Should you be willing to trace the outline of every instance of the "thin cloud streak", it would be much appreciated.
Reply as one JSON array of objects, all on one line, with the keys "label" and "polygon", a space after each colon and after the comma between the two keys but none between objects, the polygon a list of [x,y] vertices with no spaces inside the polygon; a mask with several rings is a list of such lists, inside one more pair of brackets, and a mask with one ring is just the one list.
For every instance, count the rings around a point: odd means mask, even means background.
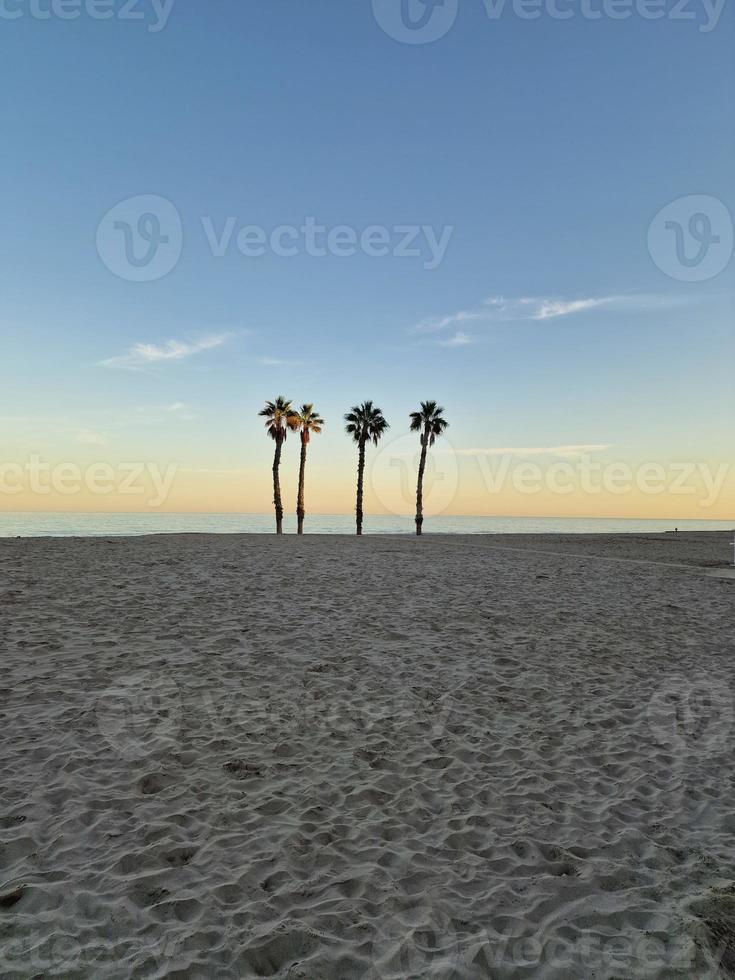
[{"label": "thin cloud streak", "polygon": [[304,362],[293,360],[287,360],[271,357],[260,357],[258,360],[261,365],[271,367],[288,367],[301,365]]},{"label": "thin cloud streak", "polygon": [[573,444],[544,447],[501,447],[460,449],[448,451],[461,456],[472,456],[487,455],[500,456],[507,455],[528,456],[549,455],[563,457],[572,457],[597,452],[603,452],[612,448],[612,444]]},{"label": "thin cloud streak", "polygon": [[[541,447],[496,447],[459,449],[455,448],[437,447],[432,450],[432,454],[437,455],[471,457],[486,456],[517,456],[521,457],[546,456],[573,458],[595,453],[601,453],[613,448],[613,444],[607,443],[596,443],[594,444],[571,444]],[[410,452],[394,454],[412,459],[416,453]]]},{"label": "thin cloud streak", "polygon": [[453,336],[445,340],[438,341],[440,346],[449,348],[465,346],[474,342],[472,336],[462,331],[458,331]]},{"label": "thin cloud streak", "polygon": [[413,328],[416,333],[430,333],[439,332],[447,328],[456,326],[470,322],[487,320],[491,319],[491,315],[487,312],[463,310],[439,319],[434,319],[422,321]]},{"label": "thin cloud streak", "polygon": [[107,436],[99,432],[88,430],[82,430],[77,435],[75,439],[76,442],[83,445],[98,446],[105,446],[108,444],[108,440]]},{"label": "thin cloud streak", "polygon": [[499,311],[502,319],[520,319],[541,320],[564,316],[611,304],[619,301],[620,297],[612,296],[610,297],[574,299],[527,297],[516,300],[508,300],[502,297],[490,297],[485,300],[485,304]]},{"label": "thin cloud streak", "polygon": [[140,342],[133,345],[125,354],[106,359],[99,362],[100,366],[138,370],[143,370],[162,363],[182,360],[202,352],[222,346],[232,334],[225,333],[216,335],[209,335],[192,342],[185,342],[172,339],[161,345]]},{"label": "thin cloud streak", "polygon": [[451,328],[458,328],[467,323],[504,323],[516,321],[545,321],[603,309],[616,309],[632,311],[653,311],[681,305],[687,301],[685,297],[676,297],[636,294],[595,297],[568,298],[560,297],[531,297],[509,298],[501,296],[491,296],[485,299],[480,306],[474,309],[464,309],[442,317],[425,319],[414,326],[412,332],[422,334],[438,333]]},{"label": "thin cloud streak", "polygon": [[182,402],[177,402],[169,405],[163,406],[163,411],[168,415],[182,421],[192,421],[198,419],[198,415],[192,412],[188,405]]}]

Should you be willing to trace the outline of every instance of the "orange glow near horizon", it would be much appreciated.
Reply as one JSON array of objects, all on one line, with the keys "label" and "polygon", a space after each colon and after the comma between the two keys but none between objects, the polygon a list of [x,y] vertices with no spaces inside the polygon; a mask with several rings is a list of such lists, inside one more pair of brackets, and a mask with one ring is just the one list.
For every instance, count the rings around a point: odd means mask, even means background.
[{"label": "orange glow near horizon", "polygon": [[[572,459],[540,463],[529,460],[478,460],[445,454],[428,467],[425,485],[425,510],[427,519],[442,513],[448,516],[681,519],[729,521],[735,512],[735,479],[731,467],[725,463],[695,464],[599,464],[599,469],[580,475],[579,462]],[[272,487],[270,469],[214,470],[157,467],[152,462],[137,475],[111,468],[106,481],[103,472],[78,467],[79,480],[70,470],[48,477],[45,484],[31,488],[14,474],[5,473],[0,502],[1,511],[123,513],[271,513]],[[365,513],[412,516],[415,504],[415,460],[404,454],[379,457],[365,469]],[[351,468],[314,464],[307,473],[307,513],[346,515],[354,512],[355,474]],[[281,471],[284,508],[288,514],[295,510],[296,462],[290,458]]]}]

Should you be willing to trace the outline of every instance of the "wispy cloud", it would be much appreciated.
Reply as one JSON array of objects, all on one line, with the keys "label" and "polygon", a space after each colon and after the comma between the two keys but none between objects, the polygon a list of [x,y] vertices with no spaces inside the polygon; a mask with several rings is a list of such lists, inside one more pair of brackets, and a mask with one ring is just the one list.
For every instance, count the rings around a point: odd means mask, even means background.
[{"label": "wispy cloud", "polygon": [[495,311],[501,319],[509,320],[516,319],[543,320],[551,318],[567,316],[572,314],[610,305],[620,301],[622,297],[615,296],[571,299],[542,297],[525,297],[517,299],[509,299],[499,296],[491,296],[484,301],[484,305]]},{"label": "wispy cloud", "polygon": [[685,301],[680,297],[673,297],[637,294],[633,295],[616,295],[597,297],[529,297],[509,298],[501,296],[490,296],[475,308],[461,310],[445,316],[425,319],[414,326],[413,332],[421,334],[439,333],[453,328],[458,329],[470,323],[503,323],[515,321],[545,321],[603,309],[609,309],[649,311],[668,308]]},{"label": "wispy cloud", "polygon": [[611,448],[612,444],[606,443],[597,443],[593,444],[574,444],[540,447],[500,447],[447,450],[462,456],[479,456],[483,455],[502,456],[510,455],[521,456],[540,456],[575,457],[597,452],[603,452]]},{"label": "wispy cloud", "polygon": [[186,342],[172,339],[160,345],[140,342],[133,345],[125,354],[106,359],[98,363],[107,367],[143,370],[164,363],[183,360],[199,353],[219,347],[227,341],[231,334],[225,333],[205,336],[195,341]]},{"label": "wispy cloud", "polygon": [[107,445],[108,441],[107,437],[103,434],[99,432],[88,430],[82,430],[76,435],[75,440],[78,443],[84,445],[99,446],[103,446]]},{"label": "wispy cloud", "polygon": [[115,441],[118,434],[127,430],[134,430],[140,427],[156,427],[191,422],[201,417],[183,400],[164,405],[146,405],[117,409],[102,409],[98,407],[86,412],[68,416],[40,414],[36,415],[0,416],[0,428],[5,439],[15,436],[21,437],[27,442],[52,435],[55,439],[90,447],[104,447]]},{"label": "wispy cloud", "polygon": [[196,420],[199,416],[193,412],[187,404],[183,402],[176,402],[165,406],[164,405],[162,410],[167,415],[182,421],[189,421]]},{"label": "wispy cloud", "polygon": [[490,319],[490,314],[485,311],[474,311],[462,310],[455,313],[440,318],[424,320],[415,326],[415,331],[421,333],[431,333],[438,332],[451,327],[456,327],[470,322]]},{"label": "wispy cloud", "polygon": [[258,358],[259,363],[264,366],[278,367],[293,366],[299,366],[302,362],[294,360],[288,360],[266,356]]},{"label": "wispy cloud", "polygon": [[465,332],[461,331],[457,331],[454,335],[444,340],[438,341],[439,345],[445,347],[457,347],[469,345],[473,342],[473,338]]},{"label": "wispy cloud", "polygon": [[[436,455],[448,455],[465,457],[502,456],[532,457],[543,456],[561,458],[577,458],[596,453],[601,453],[613,448],[613,444],[607,443],[591,443],[587,444],[574,444],[538,447],[520,447],[448,448],[444,446],[438,446],[432,449],[432,453]],[[412,452],[399,452],[394,455],[398,456],[413,457],[416,453]]]}]

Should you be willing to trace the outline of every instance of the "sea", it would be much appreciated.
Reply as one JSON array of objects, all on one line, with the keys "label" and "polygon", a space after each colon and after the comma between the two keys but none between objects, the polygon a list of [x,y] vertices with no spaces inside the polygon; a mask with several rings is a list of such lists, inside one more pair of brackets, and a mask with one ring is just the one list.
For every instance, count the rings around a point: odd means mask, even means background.
[{"label": "sea", "polygon": [[[0,537],[73,536],[121,536],[172,533],[275,533],[275,524],[273,514],[135,513],[0,512]],[[433,516],[424,519],[424,534],[561,533],[649,533],[679,530],[705,531],[710,530],[732,531],[735,527],[735,518],[731,521],[581,518],[522,517]],[[366,515],[363,530],[364,534],[414,534],[416,529],[411,516]],[[316,534],[353,534],[355,529],[354,516],[307,514],[305,532]],[[287,514],[284,518],[284,533],[296,533],[296,517]]]}]

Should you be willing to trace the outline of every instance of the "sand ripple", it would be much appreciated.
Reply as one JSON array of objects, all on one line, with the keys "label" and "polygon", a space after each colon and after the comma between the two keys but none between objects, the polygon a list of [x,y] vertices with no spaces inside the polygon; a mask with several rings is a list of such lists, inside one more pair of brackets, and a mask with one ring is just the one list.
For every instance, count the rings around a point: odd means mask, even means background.
[{"label": "sand ripple", "polygon": [[0,554],[3,676],[0,682],[0,973],[3,977],[290,978],[718,977],[735,958],[727,939],[735,847],[733,774],[733,583],[681,569],[489,550],[483,539],[371,539],[169,536],[149,539],[2,542]]}]

